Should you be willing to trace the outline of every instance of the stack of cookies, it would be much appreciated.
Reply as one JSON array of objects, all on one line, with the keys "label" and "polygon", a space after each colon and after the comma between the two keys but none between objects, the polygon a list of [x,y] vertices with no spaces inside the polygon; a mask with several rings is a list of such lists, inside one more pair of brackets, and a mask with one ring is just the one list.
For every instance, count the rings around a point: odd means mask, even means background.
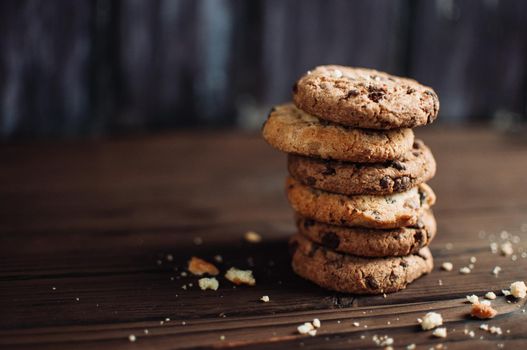
[{"label": "stack of cookies", "polygon": [[426,182],[434,176],[436,165],[432,154],[422,141],[415,140],[412,128],[430,123],[437,117],[439,106],[438,97],[433,90],[413,80],[394,76],[373,70],[338,66],[320,66],[304,75],[293,87],[293,103],[274,107],[263,127],[263,136],[272,146],[288,154],[288,170],[290,175],[286,180],[286,190],[289,201],[295,212],[298,233],[291,238],[292,266],[297,274],[325,288],[342,292],[369,294],[389,293],[403,289],[409,283],[432,270],[433,258],[427,247],[436,234],[436,224],[431,208],[435,201],[435,195]]}]

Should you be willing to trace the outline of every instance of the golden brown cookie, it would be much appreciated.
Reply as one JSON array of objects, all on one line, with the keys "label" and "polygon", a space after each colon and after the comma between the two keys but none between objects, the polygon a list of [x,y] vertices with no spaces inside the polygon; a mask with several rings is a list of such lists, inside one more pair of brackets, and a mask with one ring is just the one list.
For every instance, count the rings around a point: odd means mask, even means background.
[{"label": "golden brown cookie", "polygon": [[411,128],[430,123],[436,119],[439,109],[439,98],[432,88],[420,84],[414,80],[391,75],[371,69],[357,68],[341,66],[319,66],[300,78],[293,88],[293,96],[296,106],[305,111],[320,118],[333,122],[354,127],[377,129]]},{"label": "golden brown cookie", "polygon": [[380,131],[350,128],[320,120],[298,109],[291,103],[274,107],[263,127],[262,133],[267,142],[272,146],[284,152],[326,159],[333,159],[345,161],[370,163],[375,162],[382,162],[403,157],[413,147],[414,135],[412,129],[403,129]]},{"label": "golden brown cookie", "polygon": [[428,247],[423,248],[416,254],[401,257],[381,258],[362,258],[333,251],[310,241],[298,234],[290,238],[290,250],[292,254],[292,268],[300,276],[317,284],[322,287],[335,291],[358,294],[373,294],[390,293],[404,289],[407,285],[421,276],[432,271],[433,267],[433,259]]},{"label": "golden brown cookie", "polygon": [[349,226],[355,226],[385,229],[416,225],[423,209],[427,209],[435,203],[435,194],[429,186],[422,184],[405,192],[382,196],[376,195],[361,195],[349,196],[331,193],[315,189],[304,185],[289,176],[286,181],[286,188],[288,200],[295,211],[304,217],[317,221],[336,225]]},{"label": "golden brown cookie", "polygon": [[432,212],[429,209],[424,211],[415,227],[405,227],[389,229],[373,229],[357,227],[337,226],[318,222],[311,219],[307,219],[297,214],[296,221],[298,232],[312,241],[332,250],[352,255],[366,257],[380,257],[403,256],[417,253],[422,248],[429,245],[436,233],[436,222]]},{"label": "golden brown cookie", "polygon": [[429,180],[435,175],[436,165],[434,158],[430,150],[420,140],[416,140],[411,151],[407,152],[401,159],[378,163],[356,163],[325,160],[296,155],[288,154],[288,169],[291,176],[306,185],[319,189],[331,192],[349,195],[362,194],[388,194],[406,191]]}]

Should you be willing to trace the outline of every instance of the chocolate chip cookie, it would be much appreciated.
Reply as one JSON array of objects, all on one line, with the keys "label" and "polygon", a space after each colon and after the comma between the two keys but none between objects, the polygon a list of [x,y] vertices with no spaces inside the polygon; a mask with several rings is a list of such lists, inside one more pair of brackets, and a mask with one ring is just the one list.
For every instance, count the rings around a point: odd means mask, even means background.
[{"label": "chocolate chip cookie", "polygon": [[430,208],[435,202],[435,194],[429,186],[422,184],[405,192],[382,196],[374,195],[362,195],[348,196],[322,191],[304,185],[289,176],[286,180],[286,189],[288,200],[295,211],[304,217],[318,221],[335,225],[364,227],[385,229],[416,225],[424,209]]},{"label": "chocolate chip cookie", "polygon": [[360,294],[374,294],[389,293],[404,289],[408,284],[423,275],[432,271],[433,267],[433,260],[430,251],[427,247],[421,249],[418,253],[401,257],[379,258],[364,258],[332,251],[305,238],[301,235],[297,234],[290,239],[290,250],[292,254],[292,268],[300,276],[317,284],[322,287],[341,292]]},{"label": "chocolate chip cookie", "polygon": [[319,189],[331,192],[349,195],[362,194],[388,194],[406,191],[429,180],[435,175],[436,163],[430,150],[420,140],[416,140],[411,151],[407,152],[401,159],[377,163],[356,163],[325,160],[296,155],[288,154],[288,168],[290,175],[303,184]]},{"label": "chocolate chip cookie", "polygon": [[436,221],[430,209],[424,211],[420,217],[417,224],[413,227],[407,227],[388,229],[372,229],[357,227],[336,226],[315,221],[311,219],[307,219],[297,214],[296,221],[298,232],[312,241],[332,250],[352,255],[366,257],[381,257],[402,256],[416,253],[422,248],[429,245],[436,233]]},{"label": "chocolate chip cookie", "polygon": [[439,109],[439,98],[432,88],[420,84],[414,80],[391,75],[371,69],[355,68],[340,66],[319,66],[300,78],[293,88],[293,96],[296,106],[305,111],[322,119],[352,127],[378,129],[411,128],[430,123],[436,119]]},{"label": "chocolate chip cookie", "polygon": [[403,129],[380,131],[351,128],[321,120],[298,109],[292,104],[286,104],[275,107],[271,112],[263,127],[263,136],[270,145],[284,152],[326,159],[333,159],[345,161],[371,163],[397,159],[404,157],[407,152],[411,150],[414,140],[414,135],[412,129]]}]

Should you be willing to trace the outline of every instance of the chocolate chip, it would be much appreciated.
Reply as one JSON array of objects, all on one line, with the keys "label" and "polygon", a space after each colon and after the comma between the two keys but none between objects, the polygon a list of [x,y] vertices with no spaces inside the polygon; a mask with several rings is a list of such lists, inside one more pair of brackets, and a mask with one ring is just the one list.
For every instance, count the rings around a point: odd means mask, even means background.
[{"label": "chocolate chip", "polygon": [[414,234],[414,239],[418,246],[422,246],[423,244],[423,234],[421,230],[417,230]]},{"label": "chocolate chip", "polygon": [[304,228],[307,229],[312,226],[315,225],[315,221],[311,219],[305,219],[303,223]]},{"label": "chocolate chip", "polygon": [[401,260],[400,265],[401,266],[404,268],[405,268],[409,265],[408,264],[406,260]]},{"label": "chocolate chip", "polygon": [[289,252],[292,257],[296,252],[298,248],[299,244],[296,240],[292,241],[291,241],[289,245]]},{"label": "chocolate chip", "polygon": [[396,200],[391,197],[385,197],[385,200],[387,204],[392,204],[396,203]]},{"label": "chocolate chip", "polygon": [[330,166],[328,165],[327,164],[325,168],[322,172],[322,175],[331,176],[336,174],[336,170]]},{"label": "chocolate chip", "polygon": [[432,117],[432,114],[429,114],[427,118],[427,124],[429,124],[433,121]]},{"label": "chocolate chip", "polygon": [[433,111],[428,116],[427,123],[431,123],[432,122],[434,118],[433,116],[437,114],[439,107],[439,103],[437,95],[436,96],[435,92],[428,90],[427,89],[424,93],[427,95],[431,96],[433,99]]},{"label": "chocolate chip", "polygon": [[419,191],[420,205],[423,206],[423,205],[426,201],[427,197],[426,193],[423,191]]},{"label": "chocolate chip", "polygon": [[359,95],[359,91],[352,89],[351,91],[350,89],[344,98],[344,99],[348,100],[347,99],[358,96]]},{"label": "chocolate chip", "polygon": [[405,165],[401,162],[397,160],[393,160],[391,163],[391,166],[398,170],[404,170],[406,169]]},{"label": "chocolate chip", "polygon": [[412,88],[408,88],[407,90],[407,94],[411,94],[415,92],[416,90]]},{"label": "chocolate chip", "polygon": [[401,176],[403,177],[399,177],[394,180],[394,185],[393,187],[394,191],[399,192],[406,190],[411,186],[411,181],[410,177],[406,176]]},{"label": "chocolate chip", "polygon": [[373,92],[375,93],[370,93],[368,96],[369,99],[375,102],[379,102],[382,99],[383,95],[382,93],[378,92]]},{"label": "chocolate chip", "polygon": [[306,178],[305,181],[308,186],[314,186],[316,183],[316,179],[313,177],[310,176]]},{"label": "chocolate chip", "polygon": [[295,93],[295,95],[298,91],[298,85],[299,84],[295,83],[292,88],[293,93]]},{"label": "chocolate chip", "polygon": [[383,189],[385,189],[389,188],[391,181],[392,181],[390,177],[387,175],[380,179],[379,184]]},{"label": "chocolate chip", "polygon": [[379,285],[378,283],[373,276],[369,275],[365,277],[365,281],[369,289],[375,290],[379,289]]},{"label": "chocolate chip", "polygon": [[336,233],[332,232],[326,232],[321,234],[322,238],[321,237],[322,243],[323,245],[331,249],[335,249],[339,246],[340,242],[340,239]]},{"label": "chocolate chip", "polygon": [[418,149],[420,149],[422,145],[421,142],[414,142],[413,144],[413,148]]},{"label": "chocolate chip", "polygon": [[368,89],[369,92],[368,97],[371,100],[375,102],[379,102],[383,97],[385,93],[382,89],[373,86],[369,86]]}]

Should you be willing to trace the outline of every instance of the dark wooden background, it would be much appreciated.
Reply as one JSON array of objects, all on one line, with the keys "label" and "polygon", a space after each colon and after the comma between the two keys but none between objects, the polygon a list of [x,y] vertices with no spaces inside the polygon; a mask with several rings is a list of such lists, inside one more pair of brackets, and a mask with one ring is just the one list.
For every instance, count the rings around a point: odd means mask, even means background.
[{"label": "dark wooden background", "polygon": [[333,63],[374,67],[394,73],[408,75],[434,87],[439,93],[442,102],[441,121],[457,121],[525,113],[527,90],[527,2],[520,0],[407,1],[379,0],[355,1],[333,0],[120,0],[9,0],[0,2],[0,139],[96,136],[105,134],[184,127],[237,127],[253,129],[259,127],[270,105],[288,99],[292,82],[304,71],[318,64]]}]

